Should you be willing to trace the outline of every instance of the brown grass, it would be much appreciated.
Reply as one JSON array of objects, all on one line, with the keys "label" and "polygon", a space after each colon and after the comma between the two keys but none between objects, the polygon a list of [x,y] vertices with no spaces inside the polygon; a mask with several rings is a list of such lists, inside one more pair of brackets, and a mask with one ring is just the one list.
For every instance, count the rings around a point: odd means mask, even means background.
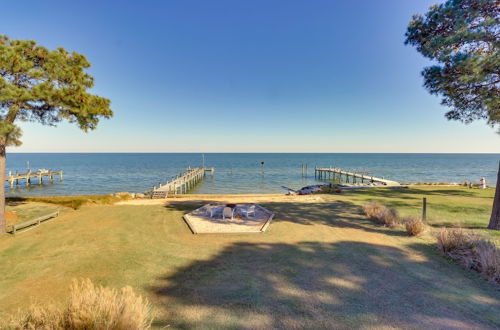
[{"label": "brown grass", "polygon": [[466,268],[474,270],[481,274],[490,281],[500,284],[500,251],[494,243],[471,231],[465,231],[461,229],[451,229],[443,228],[437,236],[438,246],[441,252],[446,255],[457,261]]},{"label": "brown grass", "polygon": [[404,220],[405,227],[407,232],[409,236],[417,236],[421,234],[425,229],[425,225],[423,221],[418,217],[409,217]]},{"label": "brown grass", "polygon": [[364,206],[364,212],[368,218],[375,220],[379,220],[378,219],[383,211],[384,211],[386,207],[378,202],[374,201],[372,201]]},{"label": "brown grass", "polygon": [[23,197],[16,197],[6,198],[7,202],[38,202],[54,204],[63,206],[68,207],[74,209],[78,209],[84,205],[90,204],[109,205],[113,204],[117,202],[128,200],[132,197],[128,194],[109,194],[107,195],[91,195],[69,196],[45,196]]},{"label": "brown grass", "polygon": [[7,225],[7,226],[12,225],[18,222],[18,218],[16,213],[12,211],[5,211],[5,217]]},{"label": "brown grass", "polygon": [[394,208],[390,207],[386,207],[382,212],[380,215],[379,221],[380,223],[389,227],[395,227],[399,225],[400,224],[399,215],[398,211]]},{"label": "brown grass", "polygon": [[57,329],[80,330],[92,329],[101,330],[150,329],[152,320],[150,304],[140,296],[135,294],[130,286],[124,287],[119,291],[95,285],[88,279],[79,282],[75,280],[71,286],[70,300],[65,308],[59,310],[52,307],[33,306],[25,313],[20,315],[12,321],[12,328],[19,329]]},{"label": "brown grass", "polygon": [[473,241],[478,240],[477,234],[470,231],[465,231],[461,229],[453,229],[443,228],[438,234],[437,238],[439,247],[442,253],[446,254],[450,253],[454,251],[464,250],[468,250],[473,248]]},{"label": "brown grass", "polygon": [[375,201],[364,206],[364,212],[370,219],[374,220],[383,225],[390,227],[394,227],[400,224],[398,211],[394,208],[385,206]]}]

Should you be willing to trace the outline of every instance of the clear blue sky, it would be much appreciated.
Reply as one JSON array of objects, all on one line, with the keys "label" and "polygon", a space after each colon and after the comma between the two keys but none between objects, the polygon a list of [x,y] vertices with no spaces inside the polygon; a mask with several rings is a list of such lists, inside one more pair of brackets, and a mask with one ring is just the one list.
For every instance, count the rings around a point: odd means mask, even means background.
[{"label": "clear blue sky", "polygon": [[437,0],[362,0],[358,1],[320,0],[267,0],[73,1],[25,1],[3,1],[0,33],[15,39],[33,39],[50,48],[60,46],[85,54],[92,64],[90,71],[96,82],[93,92],[111,99],[115,117],[102,122],[96,131],[86,134],[66,123],[55,128],[23,123],[24,145],[8,151],[31,152],[367,152],[500,152],[500,136],[483,122],[466,125],[444,119],[445,108],[422,87],[421,69],[430,63],[412,48],[403,44],[406,26],[413,13],[422,13]]}]

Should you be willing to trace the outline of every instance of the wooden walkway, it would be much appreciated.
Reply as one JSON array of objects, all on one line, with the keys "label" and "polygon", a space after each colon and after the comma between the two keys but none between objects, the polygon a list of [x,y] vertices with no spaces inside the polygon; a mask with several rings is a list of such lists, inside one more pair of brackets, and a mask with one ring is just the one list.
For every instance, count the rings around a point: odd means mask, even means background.
[{"label": "wooden walkway", "polygon": [[372,183],[379,183],[386,186],[398,186],[401,184],[395,181],[389,180],[368,175],[364,172],[360,173],[356,172],[355,173],[351,172],[338,168],[315,168],[315,178],[322,179],[341,180],[343,175],[347,183],[349,183],[349,179],[351,179],[351,183],[357,183],[357,180],[360,179],[362,184],[366,182]]},{"label": "wooden walkway", "polygon": [[25,180],[26,185],[31,185],[31,178],[37,178],[38,184],[42,184],[44,177],[48,177],[49,181],[52,183],[55,176],[59,176],[59,181],[62,182],[63,178],[63,170],[55,171],[50,170],[41,172],[42,171],[33,172],[29,169],[27,173],[19,173],[16,171],[15,175],[10,171],[8,175],[6,176],[5,181],[10,183],[10,187],[13,188],[14,184],[19,186],[19,180]]},{"label": "wooden walkway", "polygon": [[187,170],[179,175],[173,177],[169,183],[168,179],[164,185],[160,184],[159,187],[154,186],[151,194],[151,198],[165,198],[170,195],[185,194],[190,190],[200,181],[204,178],[206,172],[210,172],[213,176],[214,168],[188,168]]}]

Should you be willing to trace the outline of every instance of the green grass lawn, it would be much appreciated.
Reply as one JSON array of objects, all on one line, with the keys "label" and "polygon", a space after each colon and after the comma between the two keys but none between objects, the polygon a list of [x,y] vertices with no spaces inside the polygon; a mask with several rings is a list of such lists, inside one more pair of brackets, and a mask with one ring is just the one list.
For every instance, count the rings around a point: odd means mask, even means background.
[{"label": "green grass lawn", "polygon": [[430,226],[437,227],[459,227],[471,229],[476,229],[489,236],[496,241],[500,243],[500,231],[496,231],[486,230],[491,213],[492,201],[494,194],[494,189],[490,188],[485,190],[475,189],[460,186],[454,187],[446,187],[418,186],[418,187],[348,191],[344,192],[347,199],[352,201],[360,205],[364,205],[370,201],[375,200],[380,202],[387,206],[392,206],[397,208],[402,217],[414,215],[421,216],[422,212],[422,198],[427,197],[427,222]]},{"label": "green grass lawn", "polygon": [[129,285],[152,301],[156,314],[155,328],[169,327],[179,329],[204,328],[222,329],[239,328],[451,328],[500,328],[500,290],[477,274],[463,269],[437,252],[430,234],[417,238],[406,237],[402,229],[389,229],[375,225],[363,216],[361,206],[369,200],[378,200],[387,205],[396,206],[402,214],[418,214],[422,196],[427,196],[429,203],[429,221],[431,225],[460,225],[473,228],[487,226],[493,190],[482,191],[457,188],[427,187],[395,190],[354,191],[337,195],[322,195],[318,202],[266,203],[265,207],[275,212],[275,218],[266,232],[261,234],[207,235],[193,235],[182,219],[182,214],[200,205],[143,206],[95,205],[67,211],[58,218],[22,234],[0,236],[0,321],[18,308],[25,308],[32,302],[60,304],[68,294],[68,287],[72,278],[90,278],[96,283],[116,288]]}]

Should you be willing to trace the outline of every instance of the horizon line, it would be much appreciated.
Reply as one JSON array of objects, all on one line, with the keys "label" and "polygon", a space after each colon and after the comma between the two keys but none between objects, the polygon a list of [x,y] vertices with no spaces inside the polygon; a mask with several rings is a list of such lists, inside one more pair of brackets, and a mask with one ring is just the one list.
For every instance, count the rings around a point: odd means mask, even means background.
[{"label": "horizon line", "polygon": [[84,151],[78,152],[69,152],[65,151],[61,152],[56,151],[40,152],[22,152],[7,152],[7,154],[479,154],[496,154],[500,155],[500,152],[267,152],[269,151],[263,152],[254,151],[252,152],[235,152],[231,151],[223,152],[194,152],[138,152],[134,151],[114,152],[115,151],[110,152],[106,151],[88,152]]}]

